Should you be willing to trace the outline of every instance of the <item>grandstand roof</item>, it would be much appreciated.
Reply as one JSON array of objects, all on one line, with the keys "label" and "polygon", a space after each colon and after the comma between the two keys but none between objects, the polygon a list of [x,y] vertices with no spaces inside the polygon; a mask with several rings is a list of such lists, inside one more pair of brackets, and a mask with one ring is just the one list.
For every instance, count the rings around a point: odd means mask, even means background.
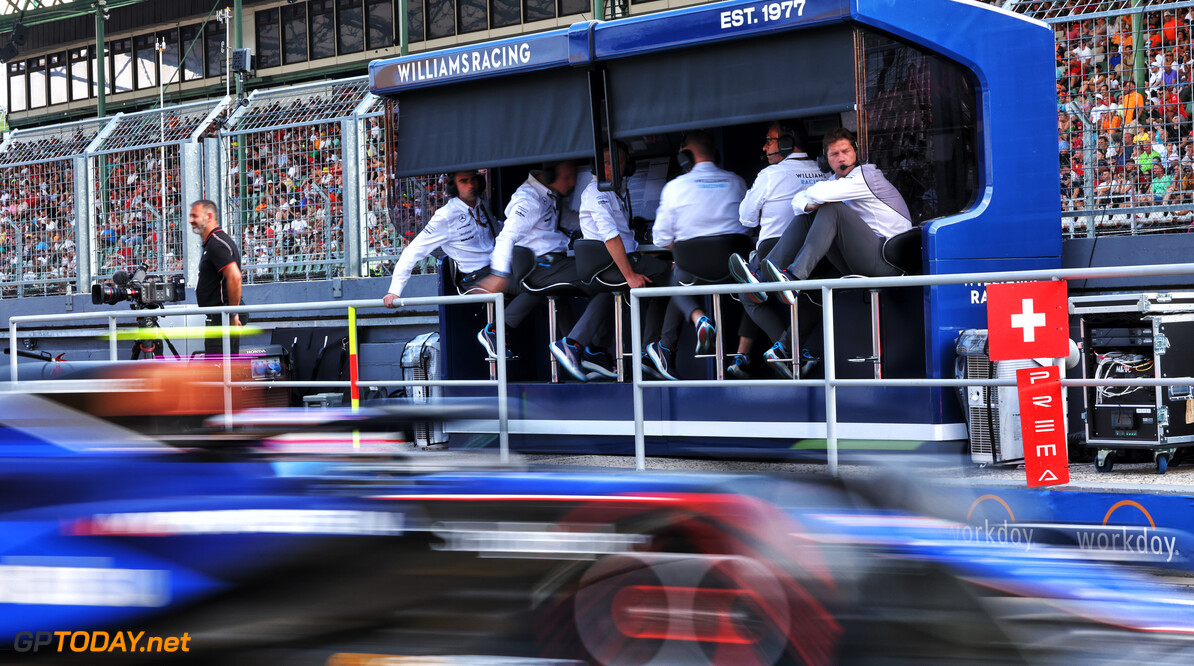
[{"label": "grandstand roof", "polygon": [[[28,26],[87,15],[94,14],[94,0],[0,0],[0,33],[9,33],[17,23]],[[145,2],[147,0],[108,0],[105,4],[109,10]]]}]

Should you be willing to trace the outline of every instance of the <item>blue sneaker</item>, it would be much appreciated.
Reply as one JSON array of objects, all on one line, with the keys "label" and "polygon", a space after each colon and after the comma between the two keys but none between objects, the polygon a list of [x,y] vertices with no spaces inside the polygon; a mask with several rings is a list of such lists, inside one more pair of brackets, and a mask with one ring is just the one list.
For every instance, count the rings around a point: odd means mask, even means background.
[{"label": "blue sneaker", "polygon": [[647,349],[647,353],[654,366],[657,373],[667,380],[677,381],[679,379],[672,374],[674,362],[672,358],[672,352],[663,346],[658,342],[652,342]]},{"label": "blue sneaker", "polygon": [[711,320],[706,316],[702,316],[698,322],[696,328],[697,342],[695,355],[700,356],[709,355],[715,353],[715,347],[716,329]]},{"label": "blue sneaker", "polygon": [[481,329],[477,335],[477,339],[485,349],[489,358],[492,359],[497,359],[496,344],[496,334],[494,324],[490,323]]},{"label": "blue sneaker", "polygon": [[749,360],[747,356],[743,354],[734,354],[724,373],[731,378],[736,379],[750,379],[750,374],[748,370],[749,366]]},{"label": "blue sneaker", "polygon": [[[758,284],[762,281],[751,271],[747,262],[739,254],[735,253],[729,257],[729,269],[732,277],[738,282],[744,284]],[[764,303],[768,296],[766,292],[745,292],[744,296],[753,303],[758,304]]]},{"label": "blue sneaker", "polygon": [[781,341],[775,343],[764,355],[765,360],[771,367],[774,372],[782,377],[789,379],[794,379],[791,356],[783,342]]},{"label": "blue sneaker", "polygon": [[583,352],[581,363],[581,367],[587,372],[587,379],[594,379],[604,378],[608,379],[617,379],[617,374],[613,359],[609,354],[604,351],[599,349],[595,350],[590,347],[586,346]]},{"label": "blue sneaker", "polygon": [[551,343],[549,347],[552,354],[566,371],[577,379],[584,382],[589,379],[581,364],[581,350],[580,346],[566,338]]},{"label": "blue sneaker", "polygon": [[819,357],[815,357],[808,349],[803,349],[801,353],[801,377],[805,378],[820,364],[821,360]]},{"label": "blue sneaker", "polygon": [[[778,267],[771,261],[765,259],[762,263],[761,268],[762,272],[769,282],[781,282],[796,281],[796,278],[786,269]],[[797,295],[795,291],[791,290],[785,290],[778,293],[781,300],[790,305],[795,305],[797,301]]]},{"label": "blue sneaker", "polygon": [[666,378],[658,372],[648,352],[644,351],[641,355],[640,362],[644,379],[655,380],[665,380]]}]

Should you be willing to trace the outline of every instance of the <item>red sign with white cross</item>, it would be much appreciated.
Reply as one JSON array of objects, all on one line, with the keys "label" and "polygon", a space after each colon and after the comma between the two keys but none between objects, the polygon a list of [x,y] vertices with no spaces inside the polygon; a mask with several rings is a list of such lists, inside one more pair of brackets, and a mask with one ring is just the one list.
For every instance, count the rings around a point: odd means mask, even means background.
[{"label": "red sign with white cross", "polygon": [[1059,366],[1052,365],[1036,368],[1019,369],[1016,374],[1028,487],[1062,484],[1068,483],[1069,479],[1065,428]]},{"label": "red sign with white cross", "polygon": [[991,284],[987,286],[987,299],[989,358],[994,361],[1063,357],[1069,355],[1067,286],[1065,281],[1049,281],[1045,282]]}]

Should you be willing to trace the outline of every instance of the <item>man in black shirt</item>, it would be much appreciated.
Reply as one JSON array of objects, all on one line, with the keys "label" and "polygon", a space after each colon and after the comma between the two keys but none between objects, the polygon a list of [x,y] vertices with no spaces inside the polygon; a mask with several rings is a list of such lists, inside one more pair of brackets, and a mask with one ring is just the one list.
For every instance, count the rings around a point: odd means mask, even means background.
[{"label": "man in black shirt", "polygon": [[[199,264],[199,272],[195,290],[197,304],[201,307],[216,307],[231,304],[241,304],[242,280],[239,251],[231,238],[219,225],[216,204],[209,200],[199,200],[192,205],[189,215],[189,223],[193,232],[201,236],[203,248]],[[222,337],[206,337],[205,342],[205,353],[210,356],[222,354]],[[219,314],[209,314],[206,318],[208,326],[221,326],[223,320]],[[239,338],[234,335],[231,339],[231,354],[239,354]],[[229,315],[230,325],[239,327],[241,322],[238,314],[233,313]]]}]

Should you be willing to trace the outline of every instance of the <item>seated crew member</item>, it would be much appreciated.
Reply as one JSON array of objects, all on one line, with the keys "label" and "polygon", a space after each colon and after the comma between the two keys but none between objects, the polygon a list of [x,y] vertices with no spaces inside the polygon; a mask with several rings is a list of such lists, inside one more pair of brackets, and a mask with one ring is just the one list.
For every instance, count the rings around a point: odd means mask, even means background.
[{"label": "seated crew member", "polygon": [[[842,275],[862,275],[874,277],[898,275],[899,271],[885,261],[882,252],[885,239],[912,228],[911,216],[905,200],[875,165],[858,162],[856,137],[849,129],[839,128],[828,133],[822,141],[833,179],[815,184],[798,193],[792,201],[792,209],[798,216],[783,234],[762,263],[762,273],[771,281],[791,281],[807,279],[819,261],[827,258]],[[782,337],[767,354],[770,361],[791,359]],[[790,304],[796,304],[796,292],[789,290],[779,292],[781,299]]]},{"label": "seated crew member", "polygon": [[[763,147],[764,156],[769,165],[762,170],[740,204],[739,217],[745,227],[758,227],[760,231],[756,250],[748,260],[737,254],[731,255],[729,268],[735,279],[743,283],[758,283],[759,263],[766,257],[796,216],[790,203],[796,194],[828,178],[803,148],[805,141],[803,134],[777,121],[770,124],[767,130]],[[748,356],[754,339],[763,333],[773,340],[784,339],[788,314],[777,311],[776,302],[767,303],[767,292],[750,292],[741,300],[747,315],[739,329],[738,353],[727,368],[727,373],[737,378],[748,378]]]},{"label": "seated crew member", "polygon": [[[656,245],[670,249],[675,242],[701,237],[728,234],[746,234],[747,230],[739,221],[738,207],[746,191],[744,180],[735,174],[720,168],[714,163],[716,150],[713,138],[708,132],[697,130],[687,134],[681,147],[681,156],[686,160],[691,157],[692,169],[666,184],[662,190],[652,234],[653,241]],[[713,350],[716,331],[712,321],[707,316],[694,296],[677,296],[672,298],[660,341],[648,345],[647,351],[658,372],[668,379],[674,379],[674,349],[679,333],[679,325],[685,316],[697,329],[697,355],[708,354]],[[692,283],[695,277],[674,266],[671,284]]]},{"label": "seated crew member", "polygon": [[[537,289],[566,284],[585,290],[577,275],[574,258],[567,256],[569,237],[559,227],[559,199],[569,194],[575,187],[577,174],[575,165],[570,161],[564,161],[530,172],[527,179],[513,194],[505,210],[506,222],[497,237],[491,259],[491,274],[478,281],[478,287],[492,293],[503,292],[518,293],[505,309],[505,321],[508,329],[516,328],[533,309],[546,301],[546,297],[537,292],[518,289],[518,285],[509,285],[509,279],[512,269],[513,248],[516,244],[530,249],[537,258],[536,266],[524,280],[527,285]],[[491,323],[478,332],[478,339],[491,357],[497,358],[496,333]]]},{"label": "seated crew member", "polygon": [[395,300],[400,296],[416,265],[438,248],[455,261],[458,269],[455,286],[460,295],[474,290],[476,281],[489,274],[489,259],[494,246],[495,222],[479,198],[484,186],[476,171],[460,171],[452,174],[448,187],[449,200],[439,208],[422,229],[403,250],[394,269],[391,283],[382,301],[387,308],[396,308]]},{"label": "seated crew member", "polygon": [[[652,255],[636,252],[637,243],[630,227],[631,211],[624,178],[620,192],[600,191],[598,179],[592,178],[580,196],[579,225],[584,238],[604,242],[615,265],[603,272],[602,279],[610,284],[624,280],[629,288],[638,288],[667,280],[670,264]],[[613,378],[617,374],[610,368],[609,355],[593,347],[605,330],[608,316],[614,299],[607,291],[594,295],[580,320],[564,339],[552,342],[551,350],[565,369],[583,381],[589,371]],[[657,341],[667,303],[666,299],[650,299],[648,306],[646,328],[648,341]],[[619,173],[625,174],[629,156],[626,146],[617,142]],[[603,168],[607,179],[611,177],[610,153],[607,147],[603,152]]]}]

